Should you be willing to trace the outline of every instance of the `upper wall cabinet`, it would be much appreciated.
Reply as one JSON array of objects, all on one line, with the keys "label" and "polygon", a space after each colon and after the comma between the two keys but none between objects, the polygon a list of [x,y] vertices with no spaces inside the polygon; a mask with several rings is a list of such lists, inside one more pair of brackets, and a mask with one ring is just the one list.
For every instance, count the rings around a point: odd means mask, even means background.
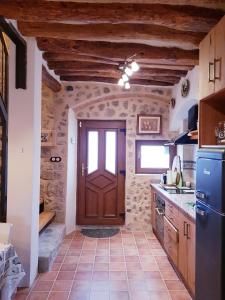
[{"label": "upper wall cabinet", "polygon": [[219,23],[213,28],[203,40],[200,44],[200,63],[199,61],[200,69],[200,83],[199,81],[200,100],[216,92],[225,87],[225,17],[223,17]]}]

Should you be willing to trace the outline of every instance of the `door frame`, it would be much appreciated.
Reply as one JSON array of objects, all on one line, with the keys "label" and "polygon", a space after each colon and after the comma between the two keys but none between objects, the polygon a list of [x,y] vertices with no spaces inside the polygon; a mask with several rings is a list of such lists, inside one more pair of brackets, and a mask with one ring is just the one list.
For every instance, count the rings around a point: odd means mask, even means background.
[{"label": "door frame", "polygon": [[[80,168],[78,167],[81,165],[81,161],[79,153],[80,146],[81,142],[80,135],[80,122],[124,122],[124,126],[125,130],[124,135],[125,135],[124,144],[124,150],[122,154],[122,159],[124,162],[124,169],[126,170],[126,129],[127,122],[126,120],[122,120],[114,119],[116,120],[100,119],[78,119],[77,122],[78,133],[77,136],[77,179],[76,200],[76,225],[81,226],[93,226],[89,224],[80,224],[79,217],[80,214],[79,199],[80,190],[79,185]],[[125,193],[126,185],[126,171],[125,172],[124,176],[124,180],[123,199],[124,197],[123,206],[124,215],[123,218],[123,222],[116,225],[124,225],[125,224],[126,214]],[[115,225],[106,224],[104,225],[92,225],[95,226],[117,226]]]}]

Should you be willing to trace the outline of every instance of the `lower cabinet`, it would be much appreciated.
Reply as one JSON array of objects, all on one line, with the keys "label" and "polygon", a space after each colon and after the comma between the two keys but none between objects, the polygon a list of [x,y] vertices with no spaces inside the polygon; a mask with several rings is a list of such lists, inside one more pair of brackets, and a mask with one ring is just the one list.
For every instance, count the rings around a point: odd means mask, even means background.
[{"label": "lower cabinet", "polygon": [[152,227],[155,231],[156,227],[156,222],[155,217],[156,219],[155,215],[156,207],[156,193],[153,191],[151,194],[151,199],[152,197],[151,202],[151,221]]},{"label": "lower cabinet", "polygon": [[178,264],[178,252],[179,240],[179,236],[178,231],[170,221],[164,215],[164,244],[165,250],[166,250],[168,255],[173,262],[176,267]]},{"label": "lower cabinet", "polygon": [[180,212],[179,221],[179,247],[178,264],[178,268],[181,274],[189,287],[193,294],[195,294],[195,224],[191,221],[186,216],[181,213]]}]

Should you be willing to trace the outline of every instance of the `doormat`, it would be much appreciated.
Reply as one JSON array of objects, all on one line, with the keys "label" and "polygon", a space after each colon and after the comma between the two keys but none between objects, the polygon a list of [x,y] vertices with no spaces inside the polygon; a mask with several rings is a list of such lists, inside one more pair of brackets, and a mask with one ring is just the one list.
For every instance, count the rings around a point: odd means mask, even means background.
[{"label": "doormat", "polygon": [[111,237],[119,233],[119,229],[118,228],[114,228],[110,229],[108,228],[106,229],[82,229],[81,232],[84,235],[89,237],[98,238],[106,238]]}]

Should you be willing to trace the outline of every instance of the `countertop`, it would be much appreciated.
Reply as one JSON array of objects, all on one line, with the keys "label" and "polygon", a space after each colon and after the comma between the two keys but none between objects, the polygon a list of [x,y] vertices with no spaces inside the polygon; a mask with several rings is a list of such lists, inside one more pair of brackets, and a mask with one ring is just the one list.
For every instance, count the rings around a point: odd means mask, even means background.
[{"label": "countertop", "polygon": [[171,202],[176,205],[179,209],[192,219],[195,221],[196,216],[195,209],[194,207],[187,203],[195,203],[196,201],[195,194],[171,194],[161,188],[159,184],[151,184],[151,188],[152,187]]}]

